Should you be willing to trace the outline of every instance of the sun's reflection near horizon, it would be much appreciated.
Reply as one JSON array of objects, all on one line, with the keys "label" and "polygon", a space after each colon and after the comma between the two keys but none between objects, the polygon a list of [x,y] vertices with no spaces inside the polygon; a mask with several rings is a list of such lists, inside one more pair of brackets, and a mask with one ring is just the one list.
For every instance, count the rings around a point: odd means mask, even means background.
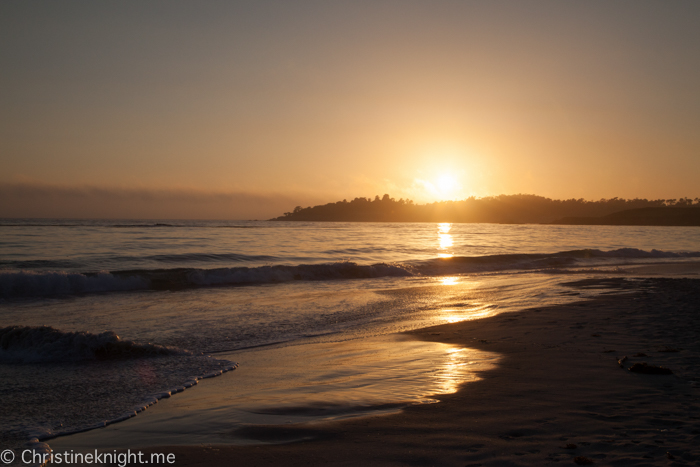
[{"label": "sun's reflection near horizon", "polygon": [[448,258],[453,257],[453,253],[448,251],[453,245],[453,236],[449,233],[451,229],[452,225],[451,223],[438,223],[438,257],[443,258]]}]

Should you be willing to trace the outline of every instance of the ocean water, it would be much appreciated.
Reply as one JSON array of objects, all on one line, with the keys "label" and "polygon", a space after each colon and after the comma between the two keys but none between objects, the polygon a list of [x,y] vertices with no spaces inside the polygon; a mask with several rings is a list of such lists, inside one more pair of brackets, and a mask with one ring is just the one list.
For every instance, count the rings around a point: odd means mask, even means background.
[{"label": "ocean water", "polygon": [[[165,397],[250,362],[263,361],[259,355],[284,355],[287,348],[365,339],[436,324],[481,317],[529,306],[540,306],[580,299],[595,292],[575,292],[561,285],[573,277],[624,275],[639,265],[662,265],[696,261],[700,258],[700,228],[687,227],[569,226],[468,224],[226,222],[222,221],[148,221],[0,220],[0,445],[13,447],[107,425],[129,418]],[[415,358],[397,357],[392,375],[417,375],[410,382],[401,376],[400,384],[425,397],[437,391],[415,365]],[[380,408],[394,403],[387,392],[374,385],[372,404]],[[299,388],[277,387],[274,396],[280,401]],[[266,415],[283,410],[267,405]],[[251,349],[264,349],[247,361]],[[376,382],[387,378],[372,370]],[[228,403],[237,404],[236,394]]]}]

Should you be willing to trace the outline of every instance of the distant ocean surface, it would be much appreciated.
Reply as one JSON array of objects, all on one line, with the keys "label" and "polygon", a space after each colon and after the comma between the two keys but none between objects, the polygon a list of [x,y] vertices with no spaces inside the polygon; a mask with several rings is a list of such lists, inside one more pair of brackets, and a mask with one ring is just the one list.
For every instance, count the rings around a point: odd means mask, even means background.
[{"label": "distant ocean surface", "polygon": [[33,437],[39,440],[105,425],[132,416],[158,399],[234,368],[237,363],[217,356],[224,352],[266,345],[299,345],[361,338],[476,317],[520,307],[546,305],[580,298],[558,284],[588,276],[625,273],[625,268],[641,264],[675,263],[700,260],[700,227],[569,226],[470,224],[340,223],[191,221],[20,220],[0,220],[0,426],[0,444],[17,447]]}]

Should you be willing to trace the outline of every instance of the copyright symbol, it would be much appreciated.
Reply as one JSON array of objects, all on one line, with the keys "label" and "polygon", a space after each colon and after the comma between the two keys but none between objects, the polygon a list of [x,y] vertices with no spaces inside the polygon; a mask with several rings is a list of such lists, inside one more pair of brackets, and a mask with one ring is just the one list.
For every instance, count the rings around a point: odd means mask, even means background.
[{"label": "copyright symbol", "polygon": [[3,463],[8,464],[9,464],[14,461],[15,457],[15,455],[13,451],[9,449],[7,449],[1,452],[0,455],[0,459]]}]

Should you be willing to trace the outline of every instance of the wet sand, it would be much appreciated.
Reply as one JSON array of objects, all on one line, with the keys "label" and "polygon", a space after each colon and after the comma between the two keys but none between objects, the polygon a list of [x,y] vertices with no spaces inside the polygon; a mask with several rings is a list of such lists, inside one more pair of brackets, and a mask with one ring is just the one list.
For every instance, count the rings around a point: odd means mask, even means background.
[{"label": "wet sand", "polygon": [[[240,428],[230,434],[263,444],[244,446],[217,444],[154,446],[141,451],[175,453],[177,466],[224,465],[453,465],[458,466],[549,465],[697,465],[700,460],[700,279],[650,279],[635,281],[609,279],[574,282],[574,288],[607,286],[613,294],[573,304],[506,313],[479,320],[442,325],[408,333],[416,339],[451,344],[501,354],[498,365],[481,373],[481,380],[465,383],[456,393],[436,396],[440,403],[408,406],[401,413],[321,423]],[[671,369],[672,375],[629,372],[630,366],[642,362]]]},{"label": "wet sand", "polygon": [[[162,400],[136,417],[98,429],[49,441],[50,445],[59,452],[72,449],[81,452],[127,448],[139,448],[156,444],[259,444],[267,440],[253,441],[237,428],[253,425],[289,425],[397,412],[410,404],[435,403],[434,395],[456,392],[462,382],[477,380],[474,369],[491,367],[497,363],[498,354],[465,348],[458,345],[419,340],[405,334],[391,334],[345,341],[259,348],[220,354],[228,360],[241,362],[237,370],[205,381],[191,389]],[[274,441],[292,441],[306,436],[302,433]]]}]

